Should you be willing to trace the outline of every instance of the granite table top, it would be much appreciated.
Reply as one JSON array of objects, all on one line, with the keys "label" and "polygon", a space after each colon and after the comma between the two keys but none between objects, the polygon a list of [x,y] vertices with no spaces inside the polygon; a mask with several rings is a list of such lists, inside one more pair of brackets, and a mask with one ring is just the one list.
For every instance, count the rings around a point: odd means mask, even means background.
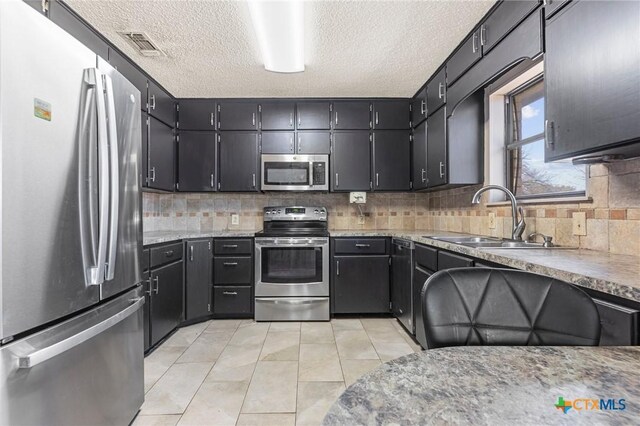
[{"label": "granite table top", "polygon": [[[461,424],[515,425],[530,424],[638,424],[640,417],[640,347],[525,347],[467,346],[436,349],[408,355],[386,363],[359,379],[347,389],[332,406],[323,421],[324,426],[345,425],[398,425]],[[586,402],[578,402],[565,413],[555,406],[560,396],[565,402],[580,399],[614,399],[616,408],[622,407],[617,400],[624,399],[625,410],[583,410]]]}]

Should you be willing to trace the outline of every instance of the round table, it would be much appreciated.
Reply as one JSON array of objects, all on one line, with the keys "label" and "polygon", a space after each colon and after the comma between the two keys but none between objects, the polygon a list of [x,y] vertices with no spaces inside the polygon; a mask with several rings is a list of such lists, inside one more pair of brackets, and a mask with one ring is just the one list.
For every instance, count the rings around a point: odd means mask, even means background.
[{"label": "round table", "polygon": [[[324,419],[323,425],[354,425],[503,424],[638,424],[640,420],[640,347],[524,347],[466,346],[430,350],[405,356],[384,364],[352,384],[333,405]],[[577,399],[603,400],[612,409],[610,399],[615,400],[615,408],[621,408],[619,400],[624,398],[625,410],[588,410],[580,408],[594,404]],[[564,410],[557,408],[560,397],[564,405],[575,400],[575,407]]]}]

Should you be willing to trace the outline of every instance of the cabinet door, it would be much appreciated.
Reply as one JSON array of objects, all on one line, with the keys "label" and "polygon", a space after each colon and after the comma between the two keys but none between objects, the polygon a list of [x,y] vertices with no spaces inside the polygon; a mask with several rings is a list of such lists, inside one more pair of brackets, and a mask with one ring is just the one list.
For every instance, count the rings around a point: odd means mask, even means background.
[{"label": "cabinet door", "polygon": [[330,103],[328,102],[301,102],[296,104],[297,110],[297,129],[322,130],[329,130],[331,118]]},{"label": "cabinet door", "polygon": [[172,127],[167,126],[153,117],[149,117],[149,135],[148,152],[149,162],[148,187],[161,190],[173,191],[175,186],[175,141]]},{"label": "cabinet door", "polygon": [[372,255],[368,256],[334,256],[333,273],[333,313],[348,313],[352,314],[369,313],[388,313],[390,306],[389,276],[390,270],[388,255]]},{"label": "cabinet door", "polygon": [[216,105],[215,101],[208,99],[186,99],[179,101],[178,127],[182,130],[215,130],[217,121],[216,116]]},{"label": "cabinet door", "polygon": [[49,18],[55,23],[99,56],[105,59],[109,58],[109,48],[107,43],[91,28],[87,25],[63,4],[58,0],[49,2]]},{"label": "cabinet door", "polygon": [[333,191],[365,191],[371,189],[370,158],[370,133],[367,131],[336,131],[333,135],[333,145],[331,159],[332,178],[331,179],[331,187]]},{"label": "cabinet door", "polygon": [[411,124],[414,129],[425,120],[427,116],[427,89],[425,86],[413,99],[411,105]]},{"label": "cabinet door", "polygon": [[219,102],[217,107],[218,117],[218,130],[258,130],[258,105],[254,102]]},{"label": "cabinet door", "polygon": [[412,176],[413,188],[418,190],[427,188],[427,123],[423,121],[414,131],[413,135],[412,152]]},{"label": "cabinet door", "polygon": [[545,69],[547,136],[545,160],[553,160],[595,151],[609,145],[629,141],[640,137],[640,54],[640,2],[608,2],[574,1],[546,23],[546,38]]},{"label": "cabinet door", "polygon": [[431,115],[446,102],[446,91],[447,87],[446,80],[446,71],[444,67],[427,83],[427,111],[428,115]]},{"label": "cabinet door", "polygon": [[151,345],[153,346],[163,338],[170,332],[181,322],[183,315],[183,295],[184,291],[183,278],[183,262],[177,262],[157,269],[152,271],[151,276],[151,287],[152,287],[150,316],[151,318]]},{"label": "cabinet door", "polygon": [[175,112],[176,112],[174,99],[165,91],[152,81],[149,81],[148,86],[148,108],[149,114],[165,123],[171,127],[175,127]]},{"label": "cabinet door", "polygon": [[406,129],[410,128],[410,120],[409,101],[378,101],[373,103],[373,125],[374,129],[394,130],[395,129]]},{"label": "cabinet door", "polygon": [[216,153],[217,141],[215,132],[181,131],[179,135],[178,150],[178,190],[194,192],[199,191],[215,191],[216,187]]},{"label": "cabinet door", "polygon": [[146,352],[149,348],[151,344],[150,334],[150,315],[151,293],[151,288],[150,275],[149,271],[143,272],[143,287],[145,302],[143,309],[143,322],[144,344],[144,351]]},{"label": "cabinet door", "polygon": [[297,133],[297,143],[296,152],[299,154],[330,154],[331,133],[327,131],[303,131]]},{"label": "cabinet door", "polygon": [[429,188],[441,185],[447,183],[446,174],[447,161],[446,158],[447,151],[446,140],[446,108],[441,108],[432,116],[428,118],[427,123],[427,185]]},{"label": "cabinet door", "polygon": [[453,55],[447,62],[446,67],[447,84],[450,86],[472,66],[481,58],[482,54],[480,43],[480,30],[476,30],[469,38],[467,38]]},{"label": "cabinet door", "polygon": [[210,295],[213,282],[212,273],[212,240],[186,241],[185,292],[185,320],[190,320],[209,315],[211,312],[211,304]]},{"label": "cabinet door", "polygon": [[261,136],[262,138],[262,148],[261,152],[264,154],[293,154],[295,151],[295,132],[263,132]]},{"label": "cabinet door", "polygon": [[405,191],[410,189],[411,174],[410,163],[410,133],[407,131],[373,131],[373,186],[374,190],[387,191]]},{"label": "cabinet door", "polygon": [[218,149],[219,161],[219,180],[218,184],[219,190],[224,191],[242,192],[243,191],[256,191],[259,189],[258,180],[259,175],[258,168],[259,147],[258,136],[257,132],[224,132],[218,135],[219,145]]},{"label": "cabinet door", "polygon": [[293,130],[295,127],[295,104],[292,102],[266,102],[261,104],[261,126],[262,130]]},{"label": "cabinet door", "polygon": [[333,129],[356,130],[366,130],[370,129],[372,125],[371,118],[371,106],[369,102],[363,101],[338,101],[333,104]]},{"label": "cabinet door", "polygon": [[544,8],[545,8],[545,15],[546,19],[548,19],[554,15],[557,11],[567,4],[571,0],[546,0]]},{"label": "cabinet door", "polygon": [[147,102],[148,90],[147,86],[148,82],[147,77],[144,73],[127,58],[112,48],[109,48],[109,63],[115,68],[140,91],[140,100],[141,98],[140,106],[146,113],[147,109]]},{"label": "cabinet door", "polygon": [[148,136],[148,132],[150,123],[146,111],[141,111],[141,146],[142,144],[141,153],[142,175],[141,183],[146,188],[149,184],[149,166],[148,147],[149,141]]},{"label": "cabinet door", "polygon": [[501,3],[491,14],[481,26],[480,32],[483,55],[487,54],[492,48],[523,20],[526,16],[540,5],[539,0],[521,0],[519,1],[506,1]]}]

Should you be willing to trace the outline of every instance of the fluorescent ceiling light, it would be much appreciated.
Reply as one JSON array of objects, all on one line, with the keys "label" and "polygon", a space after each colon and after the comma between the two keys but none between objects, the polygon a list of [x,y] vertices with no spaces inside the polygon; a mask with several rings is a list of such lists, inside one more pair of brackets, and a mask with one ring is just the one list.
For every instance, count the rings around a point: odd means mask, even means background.
[{"label": "fluorescent ceiling light", "polygon": [[248,4],[253,25],[259,43],[266,71],[289,73],[304,71],[304,2],[300,0],[249,0]]}]

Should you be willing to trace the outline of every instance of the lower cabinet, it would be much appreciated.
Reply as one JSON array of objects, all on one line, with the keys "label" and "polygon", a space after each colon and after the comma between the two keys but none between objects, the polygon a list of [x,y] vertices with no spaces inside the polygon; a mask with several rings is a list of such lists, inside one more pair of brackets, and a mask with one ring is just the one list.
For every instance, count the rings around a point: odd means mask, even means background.
[{"label": "lower cabinet", "polygon": [[247,286],[216,286],[214,289],[214,312],[218,315],[243,316],[252,317],[253,309],[252,288]]},{"label": "lower cabinet", "polygon": [[252,238],[230,239],[221,238],[214,241],[213,267],[214,271],[213,280],[213,313],[215,318],[252,318],[254,310],[253,287],[254,283],[253,260],[253,242]]},{"label": "lower cabinet", "polygon": [[183,316],[183,262],[180,260],[151,270],[150,279],[150,333],[151,331],[150,347],[155,345],[180,324]]},{"label": "lower cabinet", "polygon": [[[332,313],[343,314],[378,313],[388,313],[390,309],[390,260],[389,243],[387,239],[373,238],[357,239],[334,239],[331,272],[331,285]],[[363,254],[354,254],[358,250]]]},{"label": "lower cabinet", "polygon": [[212,311],[212,305],[211,300],[213,279],[212,239],[205,239],[203,240],[188,240],[185,245],[186,250],[185,257],[185,321],[190,321],[210,315]]}]

